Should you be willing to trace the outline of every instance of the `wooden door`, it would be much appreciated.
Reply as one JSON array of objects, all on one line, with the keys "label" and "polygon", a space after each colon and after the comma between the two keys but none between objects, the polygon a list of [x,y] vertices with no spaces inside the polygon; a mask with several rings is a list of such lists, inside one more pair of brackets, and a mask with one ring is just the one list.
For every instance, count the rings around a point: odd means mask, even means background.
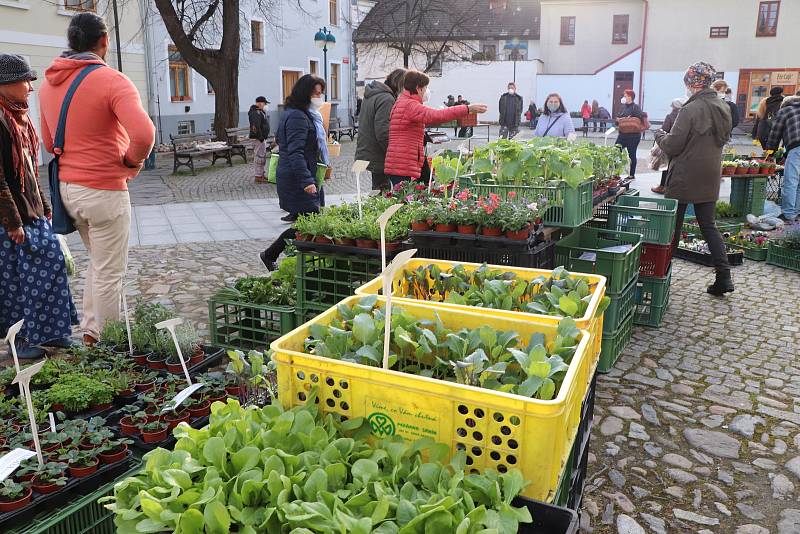
[{"label": "wooden door", "polygon": [[632,71],[614,72],[614,83],[612,107],[612,117],[617,117],[622,107],[620,102],[625,90],[633,88],[634,73]]},{"label": "wooden door", "polygon": [[290,95],[293,88],[295,84],[299,79],[301,77],[302,73],[298,71],[282,71],[282,102]]}]

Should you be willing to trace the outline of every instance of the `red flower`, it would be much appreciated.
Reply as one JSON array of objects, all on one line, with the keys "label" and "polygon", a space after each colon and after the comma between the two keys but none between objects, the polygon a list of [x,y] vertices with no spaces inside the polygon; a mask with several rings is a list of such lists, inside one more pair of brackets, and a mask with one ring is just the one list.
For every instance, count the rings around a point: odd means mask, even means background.
[{"label": "red flower", "polygon": [[514,199],[516,196],[516,191],[509,191],[507,195],[509,199]]},{"label": "red flower", "polygon": [[415,186],[415,190],[420,191],[422,191],[426,189],[426,186],[422,184],[419,184]]}]

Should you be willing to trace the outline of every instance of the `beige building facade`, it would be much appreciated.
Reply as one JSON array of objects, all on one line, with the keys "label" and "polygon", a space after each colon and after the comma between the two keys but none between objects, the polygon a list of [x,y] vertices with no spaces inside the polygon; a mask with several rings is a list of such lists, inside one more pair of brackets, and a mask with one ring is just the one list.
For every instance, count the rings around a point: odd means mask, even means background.
[{"label": "beige building facade", "polygon": [[[114,21],[111,0],[0,0],[0,53],[15,53],[26,57],[40,77],[33,85],[38,88],[47,66],[67,48],[67,29],[71,18],[74,14],[87,10],[93,11],[104,18],[110,30],[111,48],[106,59],[110,67],[117,68],[116,44],[114,34]],[[123,71],[137,85],[143,104],[147,110],[147,71],[139,2],[134,0],[117,0]],[[32,115],[37,126],[39,122],[38,98],[31,98]]]}]

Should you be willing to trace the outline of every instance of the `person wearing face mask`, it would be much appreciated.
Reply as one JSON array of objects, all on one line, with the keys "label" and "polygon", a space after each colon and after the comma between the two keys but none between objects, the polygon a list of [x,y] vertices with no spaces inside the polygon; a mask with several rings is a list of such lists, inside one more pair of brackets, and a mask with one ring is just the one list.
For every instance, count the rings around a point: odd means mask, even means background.
[{"label": "person wearing face mask", "polygon": [[617,118],[617,124],[619,131],[618,137],[615,144],[628,152],[630,160],[629,178],[634,180],[637,166],[637,149],[642,137],[642,133],[646,128],[644,121],[644,115],[639,105],[634,102],[635,98],[635,92],[631,89],[626,89],[621,100],[622,106]]},{"label": "person wearing face mask", "polygon": [[692,203],[704,239],[708,245],[713,259],[716,276],[715,282],[707,288],[707,292],[716,296],[721,296],[734,290],[724,241],[715,223],[716,203],[719,197],[721,179],[720,172],[723,148],[730,138],[731,130],[731,114],[728,106],[711,86],[716,77],[716,70],[709,63],[698,62],[688,68],[684,80],[689,98],[681,109],[670,132],[659,130],[655,132],[656,143],[669,158],[665,197],[679,200],[672,248],[677,247],[687,206]]},{"label": "person wearing face mask", "polygon": [[29,95],[33,90],[31,83],[37,76],[22,56],[0,53],[0,336],[5,337],[9,327],[24,319],[24,325],[15,340],[18,359],[31,359],[44,356],[46,351],[33,345],[58,340],[57,345],[63,346],[72,333],[72,325],[77,323],[77,313],[73,303],[67,276],[64,255],[48,221],[51,215],[50,205],[40,189],[37,164],[39,147],[39,139],[29,116]]},{"label": "person wearing face mask", "polygon": [[406,73],[403,83],[404,90],[397,100],[391,112],[389,138],[389,142],[384,165],[385,172],[393,185],[409,180],[415,180],[420,177],[425,159],[424,143],[425,125],[438,124],[458,119],[466,116],[470,113],[484,113],[488,106],[481,104],[457,105],[442,109],[434,109],[423,104],[430,98],[429,77],[418,70],[410,70]]},{"label": "person wearing face mask", "polygon": [[266,140],[269,136],[270,132],[270,127],[266,111],[266,107],[269,103],[264,96],[260,96],[255,99],[255,104],[250,107],[248,114],[249,125],[250,127],[249,138],[254,140],[254,165],[255,183],[268,183],[264,175],[267,158],[267,147]]},{"label": "person wearing face mask", "polygon": [[359,119],[359,128],[355,159],[369,162],[368,168],[372,178],[372,189],[388,189],[389,181],[384,171],[384,162],[389,142],[390,114],[398,95],[402,89],[402,85],[406,70],[400,67],[391,72],[383,82],[376,80],[371,82],[365,86],[364,101]]},{"label": "person wearing face mask", "polygon": [[738,125],[740,120],[738,108],[733,102],[726,97],[727,92],[730,90],[726,81],[719,79],[712,84],[711,88],[715,90],[720,98],[728,105],[731,113],[732,121],[732,130]]},{"label": "person wearing face mask", "polygon": [[547,97],[542,117],[540,118],[533,136],[540,137],[550,136],[557,137],[565,137],[574,132],[574,126],[571,118],[565,107],[561,98],[557,93],[551,93]]},{"label": "person wearing face mask", "polygon": [[[289,222],[295,221],[299,215],[317,213],[324,204],[324,191],[318,187],[316,176],[318,163],[325,163],[326,154],[322,147],[326,143],[324,131],[320,134],[322,123],[318,110],[324,102],[325,81],[314,75],[308,74],[301,77],[295,84],[290,94],[285,101],[285,108],[276,131],[276,138],[279,148],[279,158],[276,171],[277,189],[280,208],[290,213],[281,220]],[[294,235],[294,230],[290,228],[283,232],[271,246],[260,254],[261,260],[269,270],[273,270],[278,258],[285,248],[285,241]]]},{"label": "person wearing face mask", "polygon": [[507,92],[500,97],[499,106],[499,112],[500,138],[504,138],[511,139],[518,133],[522,114],[524,101],[522,97],[516,93],[516,83],[510,82],[507,87]]}]

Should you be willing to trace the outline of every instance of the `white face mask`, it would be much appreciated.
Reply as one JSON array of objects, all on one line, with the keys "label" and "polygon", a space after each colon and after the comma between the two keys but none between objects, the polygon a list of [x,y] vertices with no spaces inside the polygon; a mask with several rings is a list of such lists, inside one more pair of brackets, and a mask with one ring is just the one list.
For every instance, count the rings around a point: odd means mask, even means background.
[{"label": "white face mask", "polygon": [[508,93],[513,95],[514,94],[516,93],[516,89],[514,88],[509,88],[508,91]]},{"label": "white face mask", "polygon": [[624,105],[624,104],[628,103],[627,102],[625,97],[622,97],[620,101],[620,103]]},{"label": "white face mask", "polygon": [[547,105],[548,110],[552,113],[554,113],[558,111],[560,106],[558,103],[552,102],[548,102]]},{"label": "white face mask", "polygon": [[311,102],[310,104],[313,109],[318,110],[324,103],[324,99],[321,97],[314,97],[316,98],[311,98]]}]

